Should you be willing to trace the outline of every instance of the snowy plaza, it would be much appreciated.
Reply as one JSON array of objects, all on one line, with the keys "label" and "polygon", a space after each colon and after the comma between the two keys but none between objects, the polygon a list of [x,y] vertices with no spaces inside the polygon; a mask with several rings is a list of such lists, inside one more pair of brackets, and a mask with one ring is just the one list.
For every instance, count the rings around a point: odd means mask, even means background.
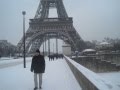
[{"label": "snowy plaza", "polygon": [[[0,90],[33,90],[34,86],[34,83],[33,74],[30,70],[30,68],[31,62],[28,62],[27,64],[27,68],[24,69],[23,66],[23,64],[21,63],[23,59],[18,59],[20,60],[15,59],[17,60],[10,60],[0,61],[0,67],[1,65],[5,66],[3,65],[10,63],[8,64],[18,62],[19,64],[17,65],[13,64],[15,65],[5,68],[7,67],[2,68],[1,66],[2,69],[0,69]],[[46,69],[44,74],[43,75],[43,83],[42,87],[43,89],[41,90],[81,90],[80,86],[79,85],[73,75],[69,68],[63,59],[61,59],[53,61],[49,61],[47,57],[46,59]],[[27,58],[27,61],[31,61],[31,59],[32,58]]]},{"label": "snowy plaza", "polygon": [[[0,90],[33,90],[34,86],[34,83],[33,74],[30,70],[31,62],[31,58],[27,58],[27,67],[25,68],[23,68],[23,59],[21,58],[19,59],[5,59],[0,61]],[[60,59],[52,61],[48,61],[50,60],[46,57],[45,59],[46,63],[46,69],[44,74],[43,75],[43,79],[42,90],[82,90],[76,79],[73,74],[66,62],[65,59]],[[120,73],[120,72],[112,72],[108,73],[99,73],[98,76],[103,77],[101,78],[108,80],[106,81],[114,84],[119,87],[119,89],[118,90],[120,89],[120,77],[119,79]],[[88,73],[89,77],[90,76],[89,74],[91,73]],[[95,78],[97,77],[92,77]]]}]

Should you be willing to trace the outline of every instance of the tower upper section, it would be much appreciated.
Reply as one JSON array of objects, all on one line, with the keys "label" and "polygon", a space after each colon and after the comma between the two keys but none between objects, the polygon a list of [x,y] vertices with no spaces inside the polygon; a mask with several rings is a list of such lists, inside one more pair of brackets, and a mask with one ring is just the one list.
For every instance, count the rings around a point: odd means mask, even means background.
[{"label": "tower upper section", "polygon": [[48,18],[49,14],[49,9],[52,8],[56,8],[57,10],[58,19],[59,18],[68,18],[67,12],[66,11],[62,0],[40,0],[40,2],[38,8],[36,12],[36,14],[34,18]]}]

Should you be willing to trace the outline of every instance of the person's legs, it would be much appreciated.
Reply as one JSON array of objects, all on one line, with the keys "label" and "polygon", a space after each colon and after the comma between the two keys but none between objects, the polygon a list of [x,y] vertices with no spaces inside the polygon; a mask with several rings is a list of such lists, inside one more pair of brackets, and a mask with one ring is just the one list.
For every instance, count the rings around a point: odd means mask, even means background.
[{"label": "person's legs", "polygon": [[39,76],[39,86],[41,89],[42,81],[42,73],[40,73]]},{"label": "person's legs", "polygon": [[37,77],[37,73],[34,73],[34,80],[35,88],[38,88],[38,82]]}]

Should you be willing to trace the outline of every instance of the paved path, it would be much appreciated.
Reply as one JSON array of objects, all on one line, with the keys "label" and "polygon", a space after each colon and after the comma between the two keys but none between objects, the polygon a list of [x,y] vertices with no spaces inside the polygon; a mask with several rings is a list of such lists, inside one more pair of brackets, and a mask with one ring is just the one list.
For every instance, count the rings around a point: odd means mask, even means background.
[{"label": "paved path", "polygon": [[[61,59],[53,61],[49,61],[47,57],[46,60],[46,69],[44,74],[43,75],[43,79],[42,90],[81,90],[81,89],[75,78],[66,62],[64,59]],[[34,83],[33,74],[34,73],[30,72],[30,67],[31,63],[29,63],[31,62],[27,63],[27,67],[28,68],[24,69],[22,64],[19,65],[6,68],[0,69],[0,90],[33,90],[34,86]]]}]

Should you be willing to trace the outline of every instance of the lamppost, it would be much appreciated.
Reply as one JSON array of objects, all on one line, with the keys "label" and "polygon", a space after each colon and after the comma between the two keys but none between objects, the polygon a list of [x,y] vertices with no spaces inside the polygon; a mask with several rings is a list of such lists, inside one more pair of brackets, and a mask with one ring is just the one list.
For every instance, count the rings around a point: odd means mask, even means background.
[{"label": "lamppost", "polygon": [[44,54],[44,36],[43,38],[43,56]]},{"label": "lamppost", "polygon": [[26,52],[25,47],[25,16],[26,12],[24,11],[22,11],[23,19],[23,43],[24,43],[23,47],[24,51],[23,49],[23,57],[24,55],[23,59],[24,58],[23,62],[24,64],[24,68],[26,68],[26,61],[25,56],[26,58],[26,54],[25,50]]}]

